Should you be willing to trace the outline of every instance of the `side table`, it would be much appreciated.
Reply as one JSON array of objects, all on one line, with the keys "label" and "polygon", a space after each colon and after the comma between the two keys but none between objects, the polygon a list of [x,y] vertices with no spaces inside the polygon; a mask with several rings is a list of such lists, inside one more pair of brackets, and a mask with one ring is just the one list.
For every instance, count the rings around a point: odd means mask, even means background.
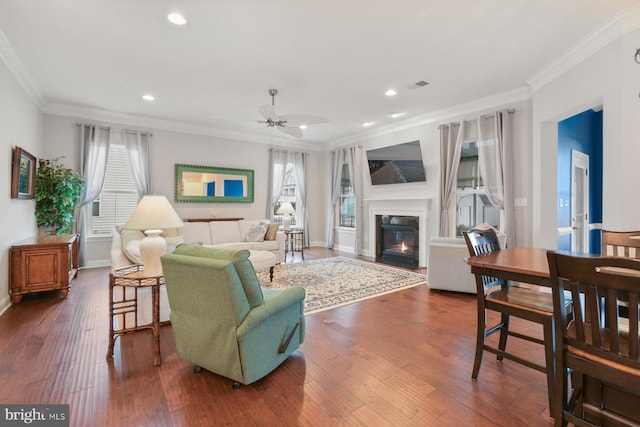
[{"label": "side table", "polygon": [[[160,326],[169,323],[169,321],[160,322],[160,285],[164,284],[164,276],[146,277],[140,265],[116,270],[110,274],[110,327],[109,346],[106,359],[113,357],[116,338],[131,333],[151,329],[154,348],[154,365],[160,365],[161,361],[160,348]],[[140,324],[138,299],[141,288],[151,288],[152,298],[152,319],[150,323]]]},{"label": "side table", "polygon": [[286,236],[285,249],[285,263],[286,261],[287,253],[292,252],[292,261],[294,256],[294,252],[301,252],[302,259],[304,260],[304,229],[300,228],[292,228],[283,230]]}]

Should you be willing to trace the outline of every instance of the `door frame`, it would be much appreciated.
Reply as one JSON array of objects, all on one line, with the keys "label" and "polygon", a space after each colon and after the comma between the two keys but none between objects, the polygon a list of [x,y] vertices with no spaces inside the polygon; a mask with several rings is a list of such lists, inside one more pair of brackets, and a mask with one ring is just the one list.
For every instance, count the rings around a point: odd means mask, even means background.
[{"label": "door frame", "polygon": [[[589,252],[589,173],[589,155],[577,150],[571,150],[571,226],[572,230],[571,235],[571,251]],[[580,187],[583,193],[581,198],[583,203],[582,209],[585,214],[584,224],[582,230],[582,235],[583,247],[578,249],[576,236],[579,231],[576,226],[576,213],[577,201],[579,200],[577,192]],[[584,171],[579,174],[575,173],[577,169]],[[578,186],[578,180],[582,180],[582,185]]]}]

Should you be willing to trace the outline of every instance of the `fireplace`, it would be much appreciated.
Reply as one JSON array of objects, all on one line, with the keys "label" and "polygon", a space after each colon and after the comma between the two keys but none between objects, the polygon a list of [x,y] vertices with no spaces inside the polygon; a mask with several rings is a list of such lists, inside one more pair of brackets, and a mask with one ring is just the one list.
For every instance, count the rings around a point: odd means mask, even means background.
[{"label": "fireplace", "polygon": [[383,263],[415,269],[419,267],[419,218],[412,216],[400,216],[378,215],[376,217],[377,230],[376,235],[376,260]]}]

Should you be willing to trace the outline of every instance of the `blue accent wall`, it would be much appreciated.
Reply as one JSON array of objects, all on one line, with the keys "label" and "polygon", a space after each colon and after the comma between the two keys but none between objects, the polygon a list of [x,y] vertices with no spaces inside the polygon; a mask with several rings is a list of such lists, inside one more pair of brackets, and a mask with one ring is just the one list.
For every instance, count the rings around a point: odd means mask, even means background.
[{"label": "blue accent wall", "polygon": [[215,181],[210,182],[206,183],[206,192],[207,192],[206,196],[215,196]]},{"label": "blue accent wall", "polygon": [[224,197],[244,197],[243,190],[243,180],[232,180],[224,179]]},{"label": "blue accent wall", "polygon": [[[569,118],[558,123],[558,171],[557,194],[557,217],[558,227],[571,227],[571,151],[576,150],[589,155],[589,213],[588,224],[602,223],[602,155],[603,151],[602,144],[602,111],[589,110]],[[590,230],[589,235],[590,245],[589,249],[591,253],[601,253],[601,230]],[[563,235],[558,238],[558,250],[571,250],[571,235]]]}]

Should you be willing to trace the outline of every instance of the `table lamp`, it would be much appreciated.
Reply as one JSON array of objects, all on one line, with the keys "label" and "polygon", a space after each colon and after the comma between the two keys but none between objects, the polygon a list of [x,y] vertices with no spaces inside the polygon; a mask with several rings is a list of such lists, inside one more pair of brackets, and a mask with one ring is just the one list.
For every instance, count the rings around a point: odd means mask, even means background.
[{"label": "table lamp", "polygon": [[184,227],[184,224],[171,205],[165,196],[159,195],[145,195],[135,209],[128,221],[122,228],[126,229],[143,230],[146,236],[140,243],[140,254],[143,262],[145,275],[150,277],[163,275],[160,259],[161,256],[166,253],[167,244],[164,238],[160,236],[164,229]]},{"label": "table lamp", "polygon": [[277,210],[275,214],[283,215],[283,228],[288,231],[291,227],[291,215],[295,214],[295,210],[290,202],[283,202]]}]

